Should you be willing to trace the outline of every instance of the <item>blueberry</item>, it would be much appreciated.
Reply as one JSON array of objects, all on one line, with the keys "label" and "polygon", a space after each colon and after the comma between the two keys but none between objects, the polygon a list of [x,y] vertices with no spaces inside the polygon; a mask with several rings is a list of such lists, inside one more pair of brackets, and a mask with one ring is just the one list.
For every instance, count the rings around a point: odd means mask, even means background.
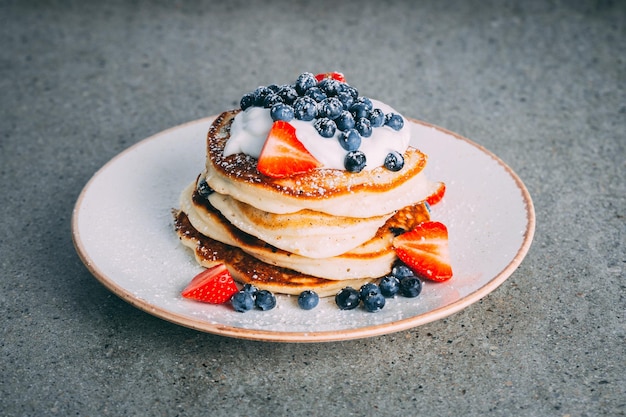
[{"label": "blueberry", "polygon": [[319,301],[319,297],[317,293],[313,291],[309,290],[305,290],[299,295],[297,300],[300,307],[305,310],[310,310],[314,308],[318,305]]},{"label": "blueberry", "polygon": [[266,87],[274,93],[277,93],[279,91],[280,87],[279,85],[275,84],[271,84]]},{"label": "blueberry", "polygon": [[248,283],[247,283],[243,285],[242,291],[250,293],[254,298],[259,290],[257,287],[252,284]]},{"label": "blueberry", "polygon": [[356,99],[357,104],[358,103],[363,103],[368,112],[372,110],[373,108],[373,104],[369,98],[362,96],[361,96]]},{"label": "blueberry", "polygon": [[261,309],[261,310],[265,311],[273,309],[276,305],[276,297],[270,291],[266,290],[259,290],[256,294],[255,304],[257,308]]},{"label": "blueberry", "polygon": [[342,131],[346,131],[353,128],[355,124],[354,118],[350,112],[344,110],[335,120],[338,129]]},{"label": "blueberry", "polygon": [[404,165],[404,158],[400,153],[396,151],[391,151],[386,157],[384,161],[384,165],[388,170],[396,172],[402,169]]},{"label": "blueberry", "polygon": [[328,97],[320,102],[318,105],[318,117],[322,118],[325,117],[333,120],[337,118],[341,114],[343,110],[343,105],[339,99],[335,97]]},{"label": "blueberry", "polygon": [[277,103],[273,104],[270,110],[270,114],[273,121],[283,120],[283,121],[287,122],[291,121],[294,117],[294,111],[293,107],[289,105],[282,102]]},{"label": "blueberry", "polygon": [[368,296],[377,294],[381,293],[380,292],[379,286],[374,283],[370,282],[371,283],[367,283],[360,287],[359,292],[359,297],[363,300]]},{"label": "blueberry", "polygon": [[363,117],[361,118],[356,119],[355,124],[355,128],[359,133],[362,137],[370,137],[372,134],[372,129],[371,124],[368,118]]},{"label": "blueberry", "polygon": [[362,299],[364,308],[369,312],[376,312],[381,310],[385,305],[386,300],[384,296],[380,292],[372,294],[368,294],[365,298]]},{"label": "blueberry", "polygon": [[253,296],[248,292],[241,290],[234,294],[231,298],[231,304],[235,311],[240,312],[246,312],[254,308],[255,302]]},{"label": "blueberry", "polygon": [[271,93],[264,97],[263,106],[265,108],[270,108],[275,104],[281,102],[282,102],[282,98],[277,94],[275,93]]},{"label": "blueberry", "polygon": [[364,153],[358,150],[348,152],[344,160],[344,165],[347,171],[357,173],[361,171],[366,165],[366,157]]},{"label": "blueberry", "polygon": [[256,100],[256,96],[254,92],[251,92],[246,94],[241,98],[240,102],[240,106],[242,110],[246,110],[247,108],[255,106]]},{"label": "blueberry", "polygon": [[199,178],[196,187],[198,194],[205,199],[209,197],[214,191],[208,184],[205,178]]},{"label": "blueberry", "polygon": [[262,86],[260,86],[256,89],[255,89],[253,93],[255,97],[255,104],[253,104],[257,107],[263,107],[265,99],[269,94],[273,94],[274,92],[268,87]]},{"label": "blueberry", "polygon": [[314,99],[307,96],[297,98],[293,105],[295,118],[299,120],[308,121],[313,120],[317,115],[317,104]]},{"label": "blueberry", "polygon": [[349,110],[353,103],[354,103],[354,99],[350,93],[346,91],[342,91],[337,94],[337,99],[342,103],[344,111],[345,110]]},{"label": "blueberry", "polygon": [[360,147],[361,143],[361,137],[358,132],[354,129],[350,129],[345,132],[342,132],[339,138],[339,142],[343,149],[350,151],[356,151]]},{"label": "blueberry", "polygon": [[387,275],[380,280],[379,287],[381,294],[385,297],[394,297],[398,293],[399,289],[399,279],[392,275]]},{"label": "blueberry", "polygon": [[313,98],[316,102],[320,102],[326,98],[327,98],[327,96],[319,87],[315,86],[310,88],[305,92],[305,96]]},{"label": "blueberry", "polygon": [[342,90],[349,93],[355,101],[356,101],[359,96],[358,90],[355,88],[347,84],[346,83],[346,87]]},{"label": "blueberry", "polygon": [[335,297],[335,301],[338,307],[342,310],[351,310],[355,308],[359,305],[360,300],[358,291],[351,287],[345,287],[338,292]]},{"label": "blueberry", "polygon": [[295,88],[291,86],[287,85],[283,86],[281,86],[277,93],[285,103],[290,104],[291,104],[298,98],[298,94]]},{"label": "blueberry", "polygon": [[402,117],[398,114],[394,113],[388,113],[385,117],[385,125],[397,131],[401,130],[404,125],[404,121]]},{"label": "blueberry", "polygon": [[327,118],[320,118],[315,120],[314,125],[319,134],[323,137],[328,138],[333,137],[336,131],[336,125],[334,121]]},{"label": "blueberry", "polygon": [[399,293],[405,297],[412,298],[416,297],[420,294],[422,287],[422,283],[420,279],[415,276],[408,277],[404,277],[400,279],[400,286]]},{"label": "blueberry", "polygon": [[340,82],[332,78],[325,78],[318,83],[318,87],[329,97],[334,96],[336,96],[338,91]]},{"label": "blueberry", "polygon": [[317,85],[317,81],[315,77],[312,73],[308,72],[303,72],[305,73],[300,74],[295,84],[295,89],[299,95],[303,95],[308,89]]},{"label": "blueberry", "polygon": [[370,117],[369,116],[369,111],[367,108],[366,104],[361,102],[356,102],[350,106],[349,111],[351,112],[355,119],[364,118]]},{"label": "blueberry", "polygon": [[371,111],[369,117],[370,122],[372,127],[380,127],[384,125],[385,121],[385,116],[384,112],[380,109],[376,108]]},{"label": "blueberry", "polygon": [[415,275],[413,271],[405,264],[399,261],[392,266],[392,269],[391,274],[396,277],[396,278],[401,279],[405,277],[411,277]]}]

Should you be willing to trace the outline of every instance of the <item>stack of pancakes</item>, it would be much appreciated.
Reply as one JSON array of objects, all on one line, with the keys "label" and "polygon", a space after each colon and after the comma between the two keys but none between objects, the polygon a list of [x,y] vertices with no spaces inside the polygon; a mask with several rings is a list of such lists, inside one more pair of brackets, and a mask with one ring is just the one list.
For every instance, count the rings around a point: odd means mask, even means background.
[{"label": "stack of pancakes", "polygon": [[441,184],[428,181],[422,171],[426,164],[426,156],[410,146],[404,154],[405,166],[396,173],[381,167],[355,173],[333,169],[318,169],[284,178],[270,178],[259,173],[256,168],[256,159],[241,153],[225,156],[223,150],[229,138],[230,127],[239,109],[222,113],[213,123],[207,135],[207,159],[205,171],[182,192],[179,210],[175,210],[175,228],[183,244],[193,249],[198,262],[207,268],[219,263],[225,263],[235,280],[277,293],[298,294],[305,290],[314,290],[321,296],[333,295],[340,289],[347,286],[358,287],[388,274],[396,258],[392,245],[393,237],[430,218],[425,199],[436,192]]}]

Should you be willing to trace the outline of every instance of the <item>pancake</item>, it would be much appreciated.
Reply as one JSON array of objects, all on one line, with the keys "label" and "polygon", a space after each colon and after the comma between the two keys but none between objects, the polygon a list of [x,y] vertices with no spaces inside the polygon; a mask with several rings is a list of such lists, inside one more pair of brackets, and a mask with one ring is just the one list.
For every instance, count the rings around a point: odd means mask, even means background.
[{"label": "pancake", "polygon": [[415,148],[409,147],[404,154],[404,167],[399,171],[393,172],[383,167],[352,173],[335,169],[318,169],[284,178],[272,178],[261,175],[256,168],[256,159],[241,153],[224,156],[223,151],[229,137],[230,127],[239,110],[230,110],[219,115],[210,128],[207,137],[207,159],[205,171],[203,175],[211,188],[221,194],[231,196],[237,200],[255,207],[265,212],[281,214],[292,213],[305,209],[337,216],[367,218],[386,215],[400,209],[423,201],[437,190],[441,184],[428,181],[422,171],[427,162],[427,156]]},{"label": "pancake", "polygon": [[260,261],[236,247],[227,245],[202,235],[192,226],[184,212],[175,211],[175,229],[183,245],[193,250],[198,263],[204,267],[208,268],[221,263],[225,264],[235,280],[242,284],[250,283],[260,289],[265,289],[275,293],[298,295],[305,290],[312,290],[322,297],[335,295],[339,290],[347,286],[358,288],[373,279],[331,280],[315,277],[284,268],[273,266]]},{"label": "pancake", "polygon": [[373,237],[358,247],[337,256],[319,259],[305,257],[276,248],[261,240],[243,232],[231,224],[205,199],[199,195],[192,183],[181,195],[180,208],[187,216],[194,229],[203,235],[228,245],[237,247],[248,254],[268,264],[288,268],[305,274],[333,280],[342,280],[360,278],[377,278],[388,273],[396,257],[392,247],[392,239],[400,231],[409,230],[419,223],[429,220],[428,209],[422,204],[408,207],[398,212],[376,231]]},{"label": "pancake", "polygon": [[371,239],[377,231],[395,213],[369,218],[359,218],[331,215],[306,209],[294,213],[278,214],[262,211],[245,203],[240,202],[229,196],[215,192],[208,197],[211,205],[221,213],[228,221],[239,229],[260,239],[276,247],[292,253],[312,258],[326,258],[339,255],[357,247]]}]

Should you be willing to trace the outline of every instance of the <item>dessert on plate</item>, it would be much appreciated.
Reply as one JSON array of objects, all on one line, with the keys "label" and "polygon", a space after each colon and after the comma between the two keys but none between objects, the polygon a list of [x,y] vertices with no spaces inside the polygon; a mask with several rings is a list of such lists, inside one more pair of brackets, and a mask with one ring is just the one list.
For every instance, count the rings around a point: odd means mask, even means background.
[{"label": "dessert on plate", "polygon": [[302,73],[294,83],[259,87],[241,98],[240,108],[223,112],[213,122],[207,134],[206,166],[181,194],[179,207],[175,212],[175,229],[183,244],[193,250],[197,261],[208,269],[223,265],[236,282],[276,293],[297,295],[311,290],[320,296],[331,296],[346,287],[359,288],[390,273],[399,258],[414,270],[422,268],[428,279],[442,280],[451,277],[450,265],[439,265],[440,252],[433,255],[423,242],[437,248],[437,239],[427,234],[411,238],[415,231],[431,223],[429,205],[436,204],[445,193],[445,184],[427,179],[423,171],[428,159],[420,150],[410,146],[411,131],[403,116],[386,104],[363,96],[338,73],[317,74]]}]

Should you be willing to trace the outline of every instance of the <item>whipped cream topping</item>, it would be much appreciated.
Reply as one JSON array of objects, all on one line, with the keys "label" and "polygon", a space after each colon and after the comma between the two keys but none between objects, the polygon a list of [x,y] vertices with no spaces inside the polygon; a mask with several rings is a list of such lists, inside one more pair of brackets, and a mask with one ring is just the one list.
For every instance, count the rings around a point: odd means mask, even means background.
[{"label": "whipped cream topping", "polygon": [[[258,159],[268,134],[273,124],[269,109],[258,107],[250,107],[236,115],[230,130],[230,136],[224,148],[224,156],[242,153]],[[325,138],[319,135],[314,126],[312,121],[303,121],[294,119],[289,122],[295,128],[297,138],[314,157],[322,164],[322,168],[345,170],[344,162],[347,151],[342,148],[338,140],[342,132],[338,130],[332,138]],[[403,154],[409,146],[410,136],[410,130],[405,123],[404,127],[398,131],[386,126],[372,128],[372,136],[363,139],[359,148],[365,155],[367,162],[364,169],[369,170],[382,166],[387,155],[394,150]],[[371,99],[373,107],[381,109],[385,113],[398,113],[387,104]]]}]

